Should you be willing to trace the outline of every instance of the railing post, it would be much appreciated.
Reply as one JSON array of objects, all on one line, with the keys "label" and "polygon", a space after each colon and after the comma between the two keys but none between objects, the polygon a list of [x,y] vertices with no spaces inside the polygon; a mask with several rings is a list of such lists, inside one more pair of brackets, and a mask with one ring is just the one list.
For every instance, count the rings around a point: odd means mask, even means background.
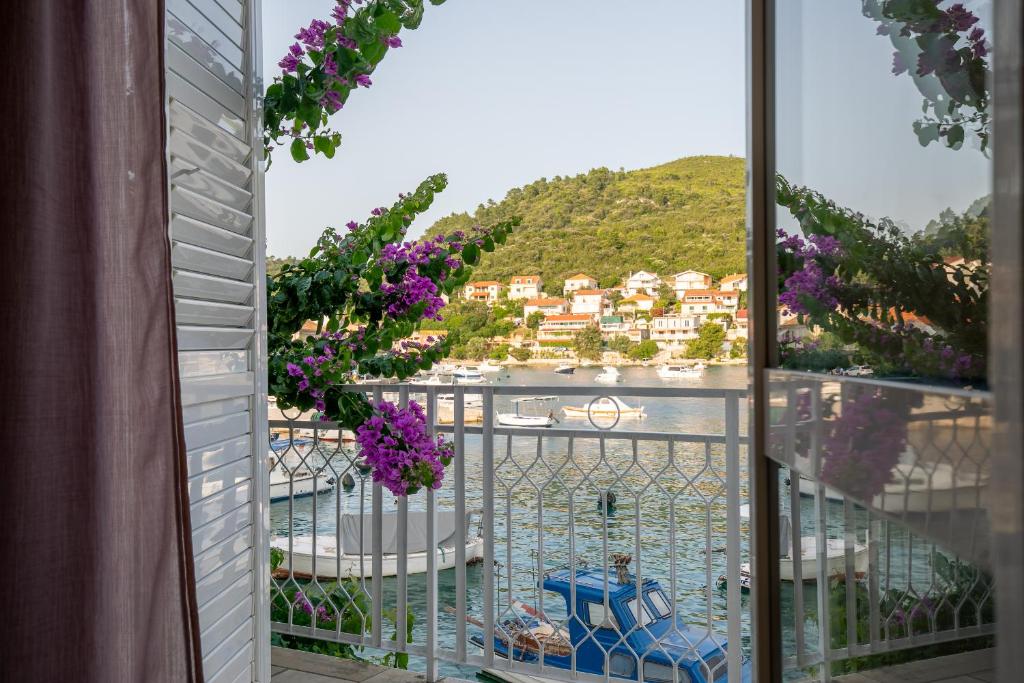
[{"label": "railing post", "polygon": [[[437,654],[437,622],[438,618],[437,601],[437,548],[436,503],[434,489],[428,487],[426,493],[426,557],[427,561],[426,582],[426,656],[425,677],[428,682],[438,681]],[[427,430],[432,440],[436,438],[437,404],[437,393],[435,387],[430,386],[426,388],[427,402]]]},{"label": "railing post", "polygon": [[[371,637],[373,646],[379,648],[382,641],[382,627],[383,611],[382,607],[383,583],[383,548],[382,541],[383,501],[382,488],[381,484],[375,482],[372,486],[372,580],[371,584],[372,614]],[[375,386],[373,393],[375,403],[380,403],[383,398],[383,389],[379,386]]]},{"label": "railing post", "polygon": [[[406,495],[398,498],[397,538],[396,615],[396,630],[397,652],[403,652],[407,650],[408,601],[408,589],[407,585],[408,565],[408,499]],[[407,385],[402,385],[399,390],[399,400],[401,408],[407,408],[409,400],[409,389]]]},{"label": "railing post", "polygon": [[457,661],[461,663],[466,660],[466,613],[467,609],[466,590],[466,561],[465,542],[467,534],[466,523],[465,478],[465,389],[456,385],[453,395],[453,420],[455,448],[454,473],[456,528],[455,565],[456,639],[455,648]]},{"label": "railing post", "polygon": [[730,395],[725,400],[726,475],[727,485],[727,610],[728,614],[727,629],[729,647],[728,652],[728,683],[739,683],[741,679],[742,655],[741,623],[740,556],[740,492],[739,423],[738,396]]},{"label": "railing post", "polygon": [[494,405],[494,390],[486,386],[483,390],[482,411],[482,487],[483,505],[482,520],[484,544],[483,573],[483,633],[485,666],[492,667],[494,663],[494,646],[493,639],[495,616],[494,600],[495,592],[494,569],[494,529],[495,519],[494,496],[494,440],[493,427]]}]

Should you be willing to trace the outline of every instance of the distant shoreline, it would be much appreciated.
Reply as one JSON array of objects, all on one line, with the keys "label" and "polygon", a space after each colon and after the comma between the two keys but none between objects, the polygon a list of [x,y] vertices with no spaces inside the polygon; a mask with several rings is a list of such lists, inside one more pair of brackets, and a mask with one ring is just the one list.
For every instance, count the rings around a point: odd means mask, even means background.
[{"label": "distant shoreline", "polygon": [[[745,358],[739,359],[714,360],[694,359],[680,359],[643,361],[623,360],[592,361],[582,362],[571,359],[532,359],[525,361],[508,360],[502,361],[488,361],[506,367],[549,367],[566,364],[584,368],[588,367],[599,368],[604,366],[627,367],[654,367],[668,363],[683,365],[702,363],[707,366],[744,366],[748,364]],[[462,361],[448,360],[459,365],[475,365],[477,361]]]}]

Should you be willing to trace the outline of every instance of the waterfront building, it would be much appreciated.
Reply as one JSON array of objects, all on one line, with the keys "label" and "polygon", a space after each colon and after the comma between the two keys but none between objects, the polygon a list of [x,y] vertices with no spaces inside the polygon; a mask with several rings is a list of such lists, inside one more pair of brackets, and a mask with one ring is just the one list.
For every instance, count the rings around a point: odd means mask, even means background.
[{"label": "waterfront building", "polygon": [[656,295],[662,284],[661,280],[657,274],[641,270],[630,274],[626,279],[624,285],[624,290],[627,297],[639,294]]},{"label": "waterfront building", "polygon": [[536,312],[540,312],[547,316],[561,314],[568,312],[569,303],[566,299],[560,298],[539,297],[527,300],[524,305],[523,318],[528,319],[530,315]]},{"label": "waterfront building", "polygon": [[595,319],[603,313],[606,303],[606,295],[605,290],[597,289],[585,289],[575,291],[572,299],[571,312],[574,314],[586,314],[591,316]]},{"label": "waterfront building", "polygon": [[479,301],[486,303],[490,305],[497,301],[504,286],[500,282],[494,281],[478,281],[467,283],[464,289],[464,298],[468,300]]},{"label": "waterfront building", "polygon": [[569,278],[564,281],[563,292],[566,297],[577,291],[596,288],[598,284],[597,280],[583,272]]},{"label": "waterfront building", "polygon": [[693,270],[686,270],[670,277],[669,280],[672,287],[675,290],[677,298],[682,298],[682,293],[688,290],[707,289],[711,287],[712,279],[709,274]]},{"label": "waterfront building", "polygon": [[514,300],[528,299],[535,298],[542,296],[542,282],[539,275],[521,275],[512,277],[509,286],[509,291],[508,298]]},{"label": "waterfront building", "polygon": [[538,342],[544,345],[553,345],[560,344],[566,346],[571,346],[574,336],[580,331],[593,324],[594,316],[587,314],[564,314],[548,316],[541,325],[538,331],[537,338]]},{"label": "waterfront building", "polygon": [[746,292],[748,280],[745,273],[727,275],[720,280],[719,289],[724,292]]},{"label": "waterfront building", "polygon": [[652,311],[657,298],[642,293],[638,293],[625,298],[618,303],[617,310],[621,312],[634,313],[641,311]]}]

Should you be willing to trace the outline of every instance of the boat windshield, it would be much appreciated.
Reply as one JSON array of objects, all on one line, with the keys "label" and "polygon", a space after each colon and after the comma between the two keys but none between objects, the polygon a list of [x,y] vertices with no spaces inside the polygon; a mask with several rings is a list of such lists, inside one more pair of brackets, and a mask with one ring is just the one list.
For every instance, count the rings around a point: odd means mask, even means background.
[{"label": "boat windshield", "polygon": [[648,599],[653,607],[659,618],[668,617],[671,613],[671,606],[666,596],[663,591],[659,589],[651,590],[646,593]]},{"label": "boat windshield", "polygon": [[637,597],[633,597],[626,602],[627,608],[629,612],[636,619],[638,626],[645,626],[655,621],[655,619],[650,613],[646,605],[639,601]]},{"label": "boat windshield", "polygon": [[613,612],[604,603],[596,602],[586,601],[588,626],[597,627],[619,629],[619,626]]}]

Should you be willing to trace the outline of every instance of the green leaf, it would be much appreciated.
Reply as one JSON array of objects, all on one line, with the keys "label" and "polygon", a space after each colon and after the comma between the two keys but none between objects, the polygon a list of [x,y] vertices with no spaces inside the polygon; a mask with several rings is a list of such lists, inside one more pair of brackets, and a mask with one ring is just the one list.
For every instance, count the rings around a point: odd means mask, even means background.
[{"label": "green leaf", "polygon": [[303,140],[299,138],[295,138],[290,147],[291,157],[297,162],[301,162],[309,159],[308,151]]},{"label": "green leaf", "polygon": [[462,253],[462,258],[465,263],[469,265],[477,265],[479,258],[479,250],[475,243],[470,242],[464,246]]},{"label": "green leaf", "polygon": [[390,11],[386,11],[375,19],[375,25],[378,30],[387,35],[393,35],[398,33],[402,26],[398,16],[394,13]]},{"label": "green leaf", "polygon": [[955,150],[960,149],[964,140],[965,134],[963,126],[958,124],[951,127],[946,133],[946,145],[950,148]]},{"label": "green leaf", "polygon": [[314,143],[314,149],[318,152],[323,154],[328,158],[334,158],[335,148],[333,142],[328,136],[316,136],[313,141]]}]

